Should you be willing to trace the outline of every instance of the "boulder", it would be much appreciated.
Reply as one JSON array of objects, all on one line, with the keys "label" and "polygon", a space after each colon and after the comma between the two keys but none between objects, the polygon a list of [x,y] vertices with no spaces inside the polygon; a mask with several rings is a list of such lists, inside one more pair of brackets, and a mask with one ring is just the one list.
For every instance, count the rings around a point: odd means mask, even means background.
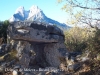
[{"label": "boulder", "polygon": [[64,41],[64,35],[62,31],[57,27],[52,25],[46,25],[41,23],[29,22],[13,22],[13,24],[12,22],[8,28],[8,38],[10,38],[14,40],[21,40],[33,42],[49,43],[61,41]]},{"label": "boulder", "polygon": [[17,52],[16,57],[18,57],[19,61],[18,60],[17,64],[21,64],[22,67],[27,67],[31,66],[36,67],[37,65],[38,69],[40,67],[44,68],[50,66],[55,67],[59,67],[59,65],[63,62],[60,59],[65,57],[67,51],[65,46],[64,43],[64,35],[62,30],[61,30],[57,27],[53,25],[47,25],[42,23],[32,22],[22,22],[18,21],[20,22],[12,22],[8,27],[8,36],[7,34],[8,39],[7,39],[9,44],[10,43],[12,46],[13,50],[16,50]]}]

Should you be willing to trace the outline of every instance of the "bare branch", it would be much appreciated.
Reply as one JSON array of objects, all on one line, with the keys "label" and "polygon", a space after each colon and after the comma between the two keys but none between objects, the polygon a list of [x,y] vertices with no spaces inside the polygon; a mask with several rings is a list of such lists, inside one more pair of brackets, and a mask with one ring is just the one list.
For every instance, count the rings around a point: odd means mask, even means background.
[{"label": "bare branch", "polygon": [[94,8],[86,7],[78,5],[74,4],[76,5],[73,5],[73,7],[79,7],[85,9],[97,10],[100,10],[100,8]]},{"label": "bare branch", "polygon": [[[79,1],[75,0],[75,2],[73,2],[73,0],[69,1],[68,1],[73,7],[77,7],[85,9],[98,10],[100,10],[100,7],[94,8],[96,7],[93,8],[85,6],[81,6],[78,2]],[[78,4],[75,4],[76,1]]]}]

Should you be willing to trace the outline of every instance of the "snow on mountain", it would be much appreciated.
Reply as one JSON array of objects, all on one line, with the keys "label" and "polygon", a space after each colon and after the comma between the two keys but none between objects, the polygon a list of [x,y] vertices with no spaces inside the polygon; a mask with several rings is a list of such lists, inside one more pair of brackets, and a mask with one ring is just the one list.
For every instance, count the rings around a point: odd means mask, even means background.
[{"label": "snow on mountain", "polygon": [[30,12],[29,15],[27,19],[34,18],[34,19],[38,18],[42,18],[44,14],[42,16],[42,10],[37,7],[39,6],[34,6],[34,5],[30,8]]},{"label": "snow on mountain", "polygon": [[21,15],[23,18],[24,16],[24,8],[25,7],[21,6],[18,8],[17,9],[15,12],[16,15],[17,13]]},{"label": "snow on mountain", "polygon": [[25,10],[23,6],[21,6],[18,8],[17,8],[15,12],[9,20],[10,22],[17,21],[34,21],[43,22],[43,23],[56,25],[60,28],[64,30],[71,28],[70,27],[63,23],[59,23],[59,22],[47,17],[46,16],[43,12],[38,6],[34,5],[27,11]]}]

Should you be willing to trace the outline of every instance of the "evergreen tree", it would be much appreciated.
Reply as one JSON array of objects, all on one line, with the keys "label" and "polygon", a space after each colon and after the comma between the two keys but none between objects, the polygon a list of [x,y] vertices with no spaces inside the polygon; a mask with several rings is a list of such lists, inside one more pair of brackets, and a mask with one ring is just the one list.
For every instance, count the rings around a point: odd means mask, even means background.
[{"label": "evergreen tree", "polygon": [[7,35],[7,30],[9,23],[9,21],[7,20],[3,21],[0,21],[0,38],[2,38],[4,43],[6,43]]}]

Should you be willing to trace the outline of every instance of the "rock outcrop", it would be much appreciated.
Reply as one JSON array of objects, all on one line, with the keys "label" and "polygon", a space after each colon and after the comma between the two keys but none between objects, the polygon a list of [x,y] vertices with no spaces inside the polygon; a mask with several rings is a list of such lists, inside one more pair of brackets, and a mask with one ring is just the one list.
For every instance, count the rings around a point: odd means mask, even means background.
[{"label": "rock outcrop", "polygon": [[32,66],[34,68],[41,68],[39,67],[43,68],[51,66],[52,67],[60,67],[58,66],[62,63],[61,58],[64,58],[66,54],[67,51],[65,46],[64,43],[64,35],[62,31],[57,27],[52,25],[47,25],[42,23],[30,22],[14,22],[10,24],[8,28],[8,36],[7,34],[8,40],[8,44],[9,42],[12,46],[12,49],[17,51],[16,57],[20,60],[16,63],[19,64],[23,67],[27,67],[25,68]]}]

